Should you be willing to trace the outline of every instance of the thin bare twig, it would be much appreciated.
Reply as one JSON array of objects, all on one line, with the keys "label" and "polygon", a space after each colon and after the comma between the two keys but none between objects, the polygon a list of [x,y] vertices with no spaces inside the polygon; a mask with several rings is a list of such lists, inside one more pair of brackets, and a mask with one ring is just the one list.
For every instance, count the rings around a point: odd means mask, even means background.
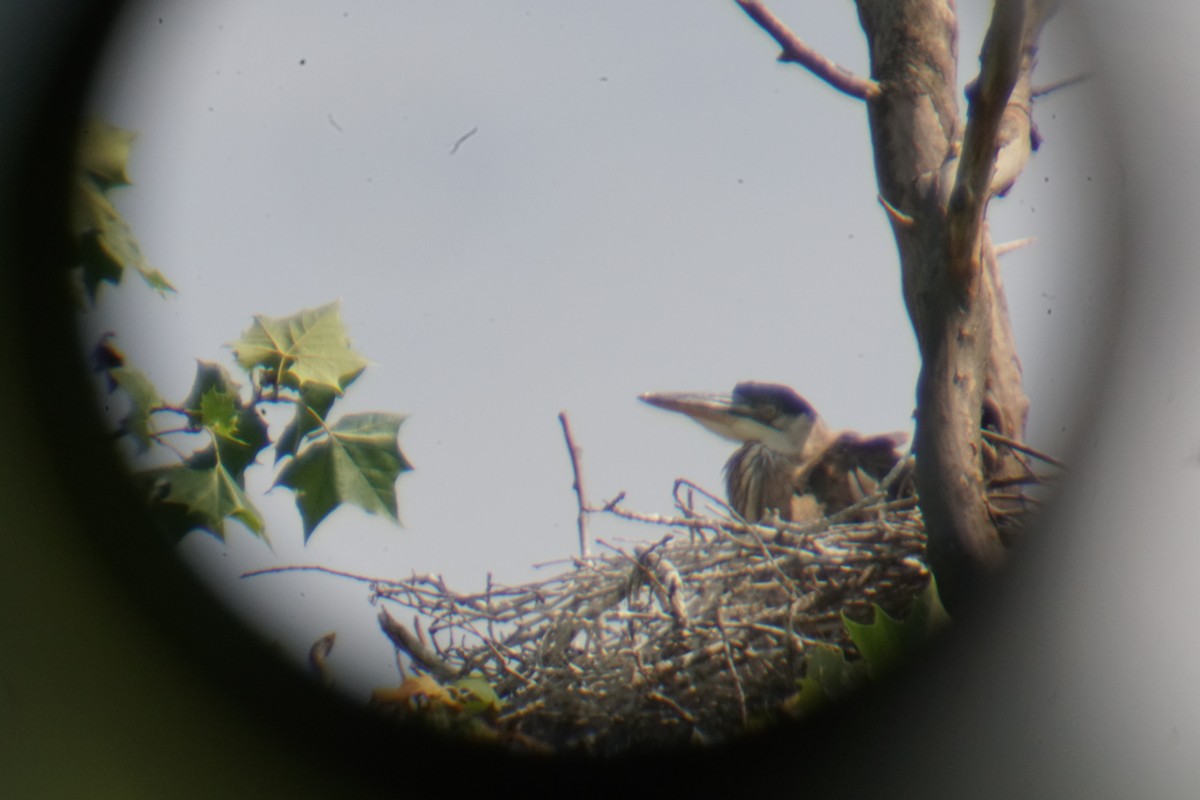
[{"label": "thin bare twig", "polygon": [[1090,79],[1091,75],[1088,73],[1084,73],[1053,82],[1044,86],[1034,88],[1032,92],[1032,98],[1038,98],[1043,97],[1053,93],[1059,90]]},{"label": "thin bare twig", "polygon": [[801,65],[839,91],[859,99],[872,100],[880,95],[880,86],[876,81],[858,76],[849,70],[817,52],[794,33],[758,0],[735,0],[744,12],[779,44],[783,50],[777,60]]},{"label": "thin bare twig", "polygon": [[721,637],[723,652],[728,670],[733,681],[741,720],[743,727],[748,724],[748,715],[744,688],[733,658],[732,651],[725,628],[722,612],[722,608],[719,604],[716,608],[715,623]]},{"label": "thin bare twig", "polygon": [[990,430],[983,429],[982,434],[983,438],[995,443],[1026,454],[1059,468],[1068,468],[1065,463],[1028,445]]},{"label": "thin bare twig", "polygon": [[656,691],[647,694],[647,699],[664,704],[675,712],[684,722],[695,725],[697,719],[684,709],[675,701]]},{"label": "thin bare twig", "polygon": [[240,577],[245,578],[277,573],[313,571],[351,579],[360,582],[385,585],[395,583],[392,580],[372,577],[315,565],[285,565],[254,570],[243,573]]},{"label": "thin bare twig", "polygon": [[578,512],[577,521],[579,536],[580,558],[586,561],[590,558],[590,550],[587,526],[587,515],[589,508],[584,495],[583,481],[579,455],[579,450],[574,442],[566,412],[560,412],[558,416],[563,432],[570,459],[573,475],[573,488],[577,497]]},{"label": "thin bare twig", "polygon": [[1031,236],[998,244],[993,246],[993,250],[996,256],[1001,256],[1013,251],[1018,250],[1031,245],[1036,242],[1036,237]]}]

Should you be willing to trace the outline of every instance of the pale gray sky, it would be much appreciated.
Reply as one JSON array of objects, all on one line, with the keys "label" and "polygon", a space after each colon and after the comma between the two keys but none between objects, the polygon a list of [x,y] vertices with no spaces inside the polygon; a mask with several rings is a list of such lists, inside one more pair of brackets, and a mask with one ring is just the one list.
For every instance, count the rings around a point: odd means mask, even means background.
[{"label": "pale gray sky", "polygon": [[[531,564],[569,556],[577,548],[571,474],[555,414],[566,409],[582,449],[588,492],[596,502],[624,490],[633,509],[667,513],[673,479],[684,475],[716,490],[731,445],[635,400],[648,390],[727,390],[740,379],[784,381],[808,397],[832,425],[876,432],[909,428],[918,363],[900,295],[897,258],[875,188],[864,108],[794,66],[777,64],[775,45],[728,0],[565,2],[161,2],[136,4],[117,40],[95,102],[100,116],[139,133],[129,169],[135,185],[116,196],[149,258],[180,290],[164,301],[133,281],[102,296],[92,330],[114,329],[131,360],[149,371],[166,397],[185,396],[197,357],[233,363],[227,347],[258,313],[281,316],[339,298],[354,343],[373,363],[340,405],[340,412],[377,409],[410,413],[399,441],[416,468],[398,483],[404,530],[350,508],[338,511],[305,546],[289,493],[254,499],[267,516],[272,550],[232,524],[228,544],[192,533],[179,551],[271,636],[298,655],[331,628],[340,634],[331,663],[351,691],[394,682],[395,670],[362,585],[312,574],[237,579],[247,569],[302,562],[386,577],[431,570],[463,589],[480,587],[489,569],[501,583],[532,578]],[[1075,433],[1074,371],[1092,357],[1084,345],[1105,306],[1121,176],[1108,140],[1101,78],[1039,100],[1034,116],[1046,143],[1010,196],[993,204],[990,217],[997,242],[1036,235],[1036,245],[1004,257],[1009,302],[1033,403],[1031,442],[1059,453]],[[772,8],[820,51],[860,73],[867,73],[865,44],[852,8],[779,1]],[[1096,69],[1076,20],[1062,15],[1046,31],[1038,76],[1041,84]],[[975,76],[986,3],[962,1],[961,82]],[[601,539],[643,535],[642,530],[596,519],[592,528]],[[275,475],[265,463],[249,481],[264,490]]]}]

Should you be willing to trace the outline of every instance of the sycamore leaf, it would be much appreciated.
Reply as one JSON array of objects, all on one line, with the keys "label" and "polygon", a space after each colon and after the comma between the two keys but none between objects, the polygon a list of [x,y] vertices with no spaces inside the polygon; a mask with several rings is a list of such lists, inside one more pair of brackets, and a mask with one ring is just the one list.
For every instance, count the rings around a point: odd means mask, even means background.
[{"label": "sycamore leaf", "polygon": [[269,444],[268,427],[254,407],[244,404],[240,394],[240,387],[220,364],[199,360],[192,388],[183,405],[191,427],[208,429],[212,437],[213,446],[200,451],[188,459],[188,466],[195,468],[207,468],[220,464],[240,485],[244,485],[244,472],[257,459],[257,454]]},{"label": "sycamore leaf", "polygon": [[160,295],[164,296],[177,291],[161,271],[152,268],[147,264],[135,264],[134,265],[143,281],[148,286]]},{"label": "sycamore leaf", "polygon": [[197,359],[197,368],[192,387],[182,406],[188,414],[190,426],[197,429],[204,426],[202,405],[205,394],[215,392],[229,397],[236,407],[241,407],[240,394],[240,386],[232,377],[227,369],[218,363]]},{"label": "sycamore leaf", "polygon": [[105,282],[114,285],[119,284],[124,273],[123,264],[112,256],[102,243],[99,231],[91,230],[82,234],[79,240],[78,258],[82,273],[82,278],[88,301],[94,302],[100,285]]},{"label": "sycamore leaf", "polygon": [[78,144],[77,159],[79,167],[105,188],[117,185],[126,185],[130,183],[126,170],[132,143],[136,137],[136,132],[125,130],[98,119],[92,119],[87,122],[81,132]]},{"label": "sycamore leaf", "polygon": [[330,411],[337,397],[363,373],[361,369],[340,382],[340,391],[335,391],[327,386],[312,384],[302,387],[294,416],[281,433],[276,444],[276,463],[288,456],[295,455],[304,437],[313,431],[318,430]]},{"label": "sycamore leaf", "polygon": [[810,643],[806,647],[806,677],[816,680],[821,686],[824,693],[831,699],[836,699],[844,696],[856,688],[866,677],[866,666],[863,660],[847,661],[843,649],[834,645]]},{"label": "sycamore leaf", "polygon": [[236,440],[237,416],[236,395],[230,395],[213,386],[205,392],[201,398],[200,409],[201,424],[215,433]]},{"label": "sycamore leaf", "polygon": [[915,600],[912,607],[902,622],[885,613],[878,605],[873,606],[875,622],[867,624],[857,623],[843,614],[843,620],[849,634],[863,656],[871,676],[877,679],[916,654],[929,638],[951,620],[941,603],[935,582],[932,578],[926,588]]},{"label": "sycamore leaf", "polygon": [[860,685],[867,675],[865,662],[860,660],[852,662],[846,660],[844,650],[836,645],[812,642],[805,645],[805,677],[796,681],[797,692],[783,702],[783,711],[793,717],[802,717],[826,706],[829,702],[843,697]]},{"label": "sycamore leaf", "polygon": [[132,402],[132,407],[121,423],[122,430],[132,436],[136,444],[138,452],[145,452],[152,442],[151,410],[163,404],[156,388],[146,374],[136,367],[120,366],[109,370],[108,374],[118,387],[124,390]]},{"label": "sycamore leaf", "polygon": [[243,523],[252,532],[265,540],[263,520],[237,481],[224,467],[219,464],[205,470],[182,465],[177,465],[157,470],[158,485],[166,490],[159,499],[161,504],[182,506],[187,520],[191,522],[191,527],[205,529],[224,541],[225,520],[232,517]]},{"label": "sycamore leaf", "polygon": [[830,701],[820,682],[814,678],[806,677],[796,680],[797,691],[782,701],[781,710],[790,717],[797,718],[802,718],[826,707]]},{"label": "sycamore leaf", "polygon": [[125,169],[134,134],[96,120],[86,126],[81,136],[78,157],[79,173],[76,180],[72,205],[72,228],[78,239],[78,257],[83,270],[83,281],[89,297],[94,300],[99,285],[104,282],[118,284],[127,268],[134,268],[146,283],[161,294],[176,291],[164,275],[150,266],[129,226],[107,196],[110,189],[130,183]]},{"label": "sycamore leaf", "polygon": [[260,315],[256,316],[253,323],[232,346],[239,363],[246,370],[261,368],[267,371],[275,384],[295,389],[310,385],[323,386],[336,394],[365,368],[367,361],[351,347],[346,328],[340,317],[339,302],[335,302],[315,309],[307,309],[289,317],[271,318]]},{"label": "sycamore leaf", "polygon": [[280,473],[275,484],[287,486],[295,492],[297,505],[302,517],[306,542],[322,520],[342,503],[353,503],[369,513],[382,513],[394,522],[399,523],[394,483],[402,472],[412,468],[399,449],[396,435],[405,416],[385,413],[365,413],[345,416],[328,429],[328,434],[309,443]]},{"label": "sycamore leaf", "polygon": [[912,642],[902,623],[888,615],[876,604],[873,608],[873,622],[865,624],[844,617],[844,623],[852,639],[858,647],[868,665],[872,677],[877,679],[893,669],[905,660],[910,653]]}]

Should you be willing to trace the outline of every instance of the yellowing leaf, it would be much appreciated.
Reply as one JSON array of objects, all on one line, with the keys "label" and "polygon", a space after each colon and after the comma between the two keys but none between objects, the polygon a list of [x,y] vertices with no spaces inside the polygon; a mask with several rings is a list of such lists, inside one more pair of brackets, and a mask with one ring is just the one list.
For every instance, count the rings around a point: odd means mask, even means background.
[{"label": "yellowing leaf", "polygon": [[79,262],[83,269],[83,281],[89,297],[93,300],[101,283],[119,284],[127,268],[134,268],[146,283],[161,294],[175,291],[168,280],[158,271],[150,266],[128,224],[107,196],[112,188],[130,183],[126,171],[130,146],[135,135],[100,121],[93,121],[87,125],[81,135],[78,157],[78,172],[72,203],[72,229],[77,238]]},{"label": "yellowing leaf", "polygon": [[103,187],[126,184],[130,183],[126,170],[132,143],[136,137],[136,133],[112,125],[102,120],[92,119],[87,122],[81,132],[78,147],[77,156],[79,167],[91,176]]},{"label": "yellowing leaf", "polygon": [[467,677],[458,679],[451,684],[450,689],[454,696],[462,706],[464,712],[474,714],[500,712],[504,704],[490,683],[482,675],[474,674]]},{"label": "yellowing leaf", "polygon": [[447,690],[428,674],[406,678],[397,688],[375,689],[372,693],[372,703],[382,705],[403,705],[418,706],[426,704],[437,704],[450,706],[457,709],[458,705]]}]

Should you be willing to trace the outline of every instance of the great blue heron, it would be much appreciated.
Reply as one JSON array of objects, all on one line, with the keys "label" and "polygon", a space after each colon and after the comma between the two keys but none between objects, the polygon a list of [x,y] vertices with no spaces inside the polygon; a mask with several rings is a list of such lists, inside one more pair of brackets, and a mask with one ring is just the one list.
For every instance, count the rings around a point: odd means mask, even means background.
[{"label": "great blue heron", "polygon": [[896,449],[908,439],[904,433],[870,436],[831,430],[806,400],[785,385],[755,382],[737,383],[731,395],[680,393],[646,393],[639,398],[648,404],[684,414],[724,438],[744,442],[725,465],[727,497],[732,508],[747,521],[759,522],[777,515],[785,521],[802,522],[841,510],[875,490],[902,457]]}]

